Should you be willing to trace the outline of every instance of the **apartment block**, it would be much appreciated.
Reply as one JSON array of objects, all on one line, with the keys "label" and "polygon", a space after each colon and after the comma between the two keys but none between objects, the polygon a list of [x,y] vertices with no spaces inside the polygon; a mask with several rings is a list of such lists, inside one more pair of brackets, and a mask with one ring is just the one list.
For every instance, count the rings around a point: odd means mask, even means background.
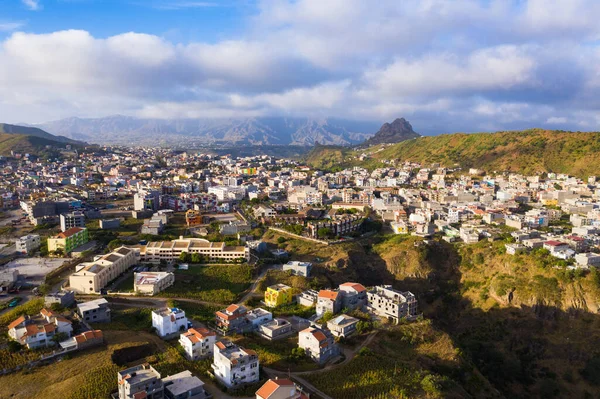
[{"label": "apartment block", "polygon": [[82,263],[76,267],[76,272],[69,277],[70,289],[79,293],[98,293],[112,281],[138,262],[138,256],[136,250],[125,247],[120,247],[109,254],[102,256],[98,259],[92,262],[86,262]]},{"label": "apartment block", "polygon": [[89,241],[89,237],[87,228],[73,227],[53,237],[48,238],[48,248],[49,252],[54,252],[60,249],[63,253],[67,254],[71,252],[76,248],[87,243]]},{"label": "apartment block", "polygon": [[229,388],[259,381],[259,361],[257,353],[252,350],[240,347],[227,340],[218,342],[214,345],[214,360],[211,366],[215,376],[218,380]]},{"label": "apartment block", "polygon": [[77,309],[78,313],[83,321],[88,322],[96,323],[107,322],[111,322],[111,311],[108,305],[108,301],[103,298],[95,300],[82,303],[77,305]]},{"label": "apartment block", "polygon": [[217,328],[224,334],[239,333],[253,329],[249,320],[246,318],[247,310],[244,306],[233,304],[223,310],[215,312],[215,323]]},{"label": "apartment block", "polygon": [[367,292],[368,302],[366,309],[375,314],[397,324],[401,318],[416,316],[418,309],[417,299],[414,294],[408,291],[404,292],[393,289],[389,284],[382,286],[377,286],[372,290]]},{"label": "apartment block", "polygon": [[342,303],[342,297],[338,291],[326,290],[320,290],[318,294],[316,309],[316,315],[320,316],[327,312],[330,312],[334,314],[338,313],[341,309]]},{"label": "apartment block", "polygon": [[160,374],[152,367],[148,363],[136,366],[118,372],[118,387],[119,399],[161,399],[165,398],[164,393],[164,386]]},{"label": "apartment block", "polygon": [[211,242],[205,239],[193,238],[182,238],[172,241],[149,242],[140,248],[140,257],[143,262],[158,263],[162,261],[174,261],[178,260],[181,253],[186,252],[191,254],[198,253],[213,262],[220,261],[235,261],[241,259],[250,260],[250,252],[249,248],[241,246],[226,246],[224,242]]},{"label": "apartment block", "polygon": [[83,212],[77,211],[76,212],[64,213],[60,215],[60,226],[62,233],[70,229],[75,227],[84,228],[85,226],[85,216]]},{"label": "apartment block", "polygon": [[21,254],[30,254],[41,246],[41,240],[39,235],[35,234],[31,234],[29,235],[23,236],[16,240],[15,244],[16,246],[16,251]]}]

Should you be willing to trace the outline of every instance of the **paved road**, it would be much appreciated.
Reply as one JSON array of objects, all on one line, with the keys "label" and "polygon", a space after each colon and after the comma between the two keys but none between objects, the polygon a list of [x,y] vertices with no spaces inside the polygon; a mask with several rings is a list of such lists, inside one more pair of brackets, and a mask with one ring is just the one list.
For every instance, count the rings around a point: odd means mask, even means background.
[{"label": "paved road", "polygon": [[269,270],[272,270],[281,269],[282,265],[273,265],[266,269],[262,272],[257,277],[251,286],[248,290],[248,291],[238,302],[238,304],[242,304],[251,298],[254,294],[254,293],[262,279],[264,278]]}]

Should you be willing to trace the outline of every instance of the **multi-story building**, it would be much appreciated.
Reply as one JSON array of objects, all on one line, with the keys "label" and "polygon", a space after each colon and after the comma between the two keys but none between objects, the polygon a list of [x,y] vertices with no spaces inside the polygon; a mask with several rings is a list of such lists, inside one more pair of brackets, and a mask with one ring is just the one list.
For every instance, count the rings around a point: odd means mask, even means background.
[{"label": "multi-story building", "polygon": [[178,260],[182,252],[186,252],[192,254],[197,253],[211,261],[236,261],[241,259],[250,260],[250,252],[249,248],[240,246],[226,246],[224,242],[211,242],[205,239],[193,238],[179,238],[181,239],[170,241],[150,242],[140,248],[140,257],[143,262],[158,263],[162,261],[171,261]]},{"label": "multi-story building", "polygon": [[218,329],[225,334],[235,333],[239,333],[250,330],[252,329],[252,325],[246,317],[247,313],[247,310],[244,306],[233,304],[223,310],[215,312],[215,322]]},{"label": "multi-story building", "polygon": [[292,333],[293,329],[292,325],[289,321],[280,318],[276,318],[266,323],[262,324],[258,327],[257,334],[269,340],[274,340],[285,337]]},{"label": "multi-story building", "polygon": [[162,379],[164,388],[165,397],[169,399],[205,399],[212,398],[212,395],[205,391],[203,382],[197,377],[193,376],[189,370],[185,370],[181,372]]},{"label": "multi-story building", "polygon": [[86,262],[82,263],[76,267],[76,272],[69,277],[70,289],[80,293],[98,293],[112,281],[132,266],[138,262],[138,256],[136,250],[125,247],[120,247],[109,254],[102,256],[98,259],[92,262]]},{"label": "multi-story building", "polygon": [[180,335],[179,342],[189,360],[198,360],[213,355],[213,348],[216,341],[216,333],[213,332],[205,328],[191,328]]},{"label": "multi-story building", "polygon": [[40,348],[54,345],[54,337],[59,333],[65,333],[69,338],[73,330],[71,321],[58,314],[46,309],[42,309],[39,315],[31,317],[27,315],[21,316],[8,325],[8,333],[9,337],[30,349]]},{"label": "multi-story building", "polygon": [[342,297],[338,291],[326,290],[320,290],[318,294],[317,302],[316,307],[316,315],[320,316],[327,312],[330,312],[334,314],[338,313],[341,309],[342,303]]},{"label": "multi-story building", "polygon": [[119,399],[165,399],[163,382],[159,373],[153,367],[146,363],[123,370],[118,373],[118,387]]},{"label": "multi-story building", "polygon": [[342,308],[346,308],[350,310],[361,309],[367,302],[367,297],[366,288],[362,284],[350,282],[340,284],[339,288],[339,292],[342,296]]},{"label": "multi-story building", "polygon": [[23,236],[16,240],[16,251],[21,254],[30,254],[41,246],[40,236],[36,234],[31,234],[29,235]]},{"label": "multi-story building", "polygon": [[295,275],[306,277],[309,277],[312,269],[312,263],[308,262],[290,261],[283,265],[283,271],[291,271]]},{"label": "multi-story building", "polygon": [[175,278],[173,273],[169,272],[142,272],[138,273],[134,273],[134,292],[139,294],[148,295],[154,295],[173,285]]},{"label": "multi-story building", "polygon": [[87,228],[73,227],[53,237],[48,238],[48,248],[49,252],[55,252],[59,250],[66,254],[70,253],[76,248],[87,243],[89,240],[88,232]]},{"label": "multi-story building", "polygon": [[231,388],[236,386],[259,381],[259,361],[257,353],[252,350],[242,348],[234,344],[227,340],[218,342],[214,345],[214,360],[212,366],[215,377],[226,386]]},{"label": "multi-story building", "polygon": [[63,307],[68,307],[72,305],[75,301],[75,293],[71,289],[66,291],[61,291],[54,293],[49,294],[45,296],[45,306],[49,307],[53,304],[57,304]]},{"label": "multi-story building", "polygon": [[252,329],[254,330],[258,329],[261,325],[271,321],[273,317],[271,312],[261,308],[256,308],[247,312],[246,318],[250,324]]},{"label": "multi-story building", "polygon": [[377,286],[372,290],[367,292],[368,302],[366,309],[381,317],[387,318],[390,322],[398,323],[401,318],[416,316],[418,309],[417,299],[410,291],[402,292],[394,289],[389,285],[383,286]]},{"label": "multi-story building", "polygon": [[291,303],[293,299],[293,292],[292,288],[286,285],[282,284],[274,284],[276,285],[269,286],[265,292],[264,299],[266,306],[273,308],[282,305]]},{"label": "multi-story building", "polygon": [[328,330],[319,328],[314,326],[311,326],[299,332],[298,341],[298,346],[305,350],[306,355],[318,363],[323,364],[339,353],[339,349],[334,340],[333,336]]},{"label": "multi-story building", "polygon": [[156,333],[162,338],[169,337],[182,332],[188,329],[189,325],[188,321],[183,310],[176,308],[163,308],[152,311],[152,326],[156,329]]},{"label": "multi-story building", "polygon": [[140,190],[140,191],[134,194],[134,211],[150,211],[154,212],[158,210],[160,202],[160,192],[153,190],[148,191],[144,190]]},{"label": "multi-story building", "polygon": [[311,307],[315,306],[318,300],[318,295],[319,293],[315,290],[310,289],[305,291],[303,291],[299,296],[298,294],[297,300],[300,305],[307,307]]},{"label": "multi-story building", "polygon": [[347,337],[355,332],[359,320],[353,317],[346,315],[342,314],[334,318],[327,322],[327,327],[335,337]]},{"label": "multi-story building", "polygon": [[85,227],[85,217],[84,213],[79,211],[74,211],[76,212],[64,213],[60,215],[60,226],[62,233],[72,228],[77,227],[81,228]]},{"label": "multi-story building", "polygon": [[96,323],[105,322],[111,322],[111,311],[108,305],[108,300],[101,298],[96,300],[86,302],[78,304],[77,307],[78,313],[82,320],[89,323],[90,322]]}]

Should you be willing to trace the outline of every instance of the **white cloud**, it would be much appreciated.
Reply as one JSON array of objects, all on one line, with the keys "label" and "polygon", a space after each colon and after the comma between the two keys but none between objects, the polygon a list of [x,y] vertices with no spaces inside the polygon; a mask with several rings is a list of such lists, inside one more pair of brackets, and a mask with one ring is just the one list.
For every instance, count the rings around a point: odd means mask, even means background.
[{"label": "white cloud", "polygon": [[42,8],[40,1],[41,0],[21,0],[24,5],[30,10],[35,11],[41,10]]},{"label": "white cloud", "polygon": [[0,32],[4,32],[13,31],[21,28],[25,26],[25,22],[15,21],[10,22],[6,21],[0,21]]},{"label": "white cloud", "polygon": [[[422,132],[541,126],[570,122],[592,128],[600,123],[595,116],[600,105],[600,72],[594,67],[600,60],[600,47],[595,41],[600,31],[600,3],[590,0],[455,0],[378,0],[258,0],[258,12],[247,21],[241,21],[240,35],[230,35],[219,41],[180,43],[152,34],[131,31],[100,39],[83,30],[68,30],[39,34],[15,32],[0,42],[0,115],[9,115],[12,122],[35,122],[69,116],[99,116],[116,113],[157,117],[223,117],[267,115],[308,115],[346,117],[382,121],[405,115]],[[228,5],[219,1],[144,1],[144,6],[194,8]],[[22,28],[13,22],[0,23],[0,30],[10,31]]]}]

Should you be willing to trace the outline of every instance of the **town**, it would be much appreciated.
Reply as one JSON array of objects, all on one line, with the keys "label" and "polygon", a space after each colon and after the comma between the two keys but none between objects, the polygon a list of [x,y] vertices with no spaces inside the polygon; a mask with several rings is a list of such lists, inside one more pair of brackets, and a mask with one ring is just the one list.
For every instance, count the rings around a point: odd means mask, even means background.
[{"label": "town", "polygon": [[[533,176],[405,162],[371,170],[357,166],[337,171],[314,169],[301,161],[264,155],[239,158],[188,151],[153,148],[106,147],[85,149],[50,163],[19,152],[0,160],[1,177],[0,328],[7,333],[2,340],[0,374],[34,373],[78,356],[111,352],[101,381],[86,391],[87,397],[142,398],[326,398],[337,397],[320,377],[370,352],[369,345],[384,332],[423,321],[421,302],[427,293],[415,291],[401,280],[373,282],[342,275],[333,255],[320,255],[353,242],[366,243],[380,236],[410,237],[415,247],[501,243],[500,250],[507,255],[535,257],[566,273],[587,273],[600,266],[600,205],[596,177],[583,180],[565,174],[545,173]],[[511,300],[512,291],[498,294]]]}]

